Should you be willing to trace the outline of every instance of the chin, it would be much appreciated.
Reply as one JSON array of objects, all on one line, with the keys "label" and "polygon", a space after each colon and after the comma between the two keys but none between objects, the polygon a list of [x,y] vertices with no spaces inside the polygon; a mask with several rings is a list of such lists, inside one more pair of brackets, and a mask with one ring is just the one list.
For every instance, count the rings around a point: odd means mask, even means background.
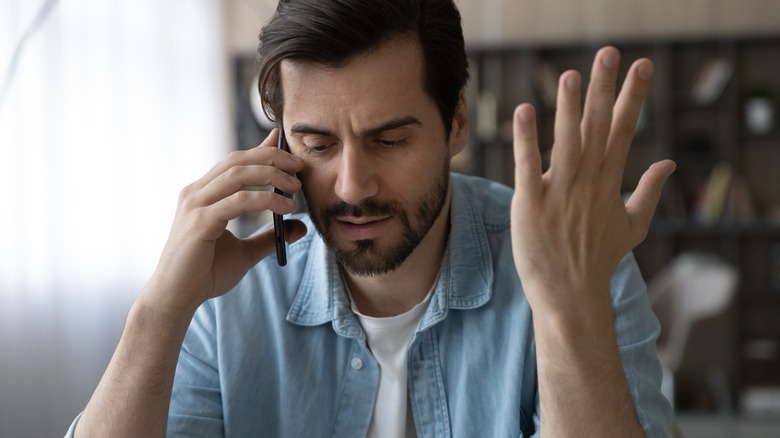
[{"label": "chin", "polygon": [[398,269],[414,250],[419,242],[412,243],[407,240],[399,242],[394,246],[390,248],[381,248],[379,244],[374,240],[360,240],[362,241],[353,242],[350,250],[336,247],[333,251],[340,266],[352,274],[360,276],[375,276],[389,273]]}]

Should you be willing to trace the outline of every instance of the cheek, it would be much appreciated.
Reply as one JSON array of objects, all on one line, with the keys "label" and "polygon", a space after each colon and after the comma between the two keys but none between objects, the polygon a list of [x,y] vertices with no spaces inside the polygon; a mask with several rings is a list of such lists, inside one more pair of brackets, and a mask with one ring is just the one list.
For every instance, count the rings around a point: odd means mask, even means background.
[{"label": "cheek", "polygon": [[449,169],[447,157],[436,157],[436,159],[424,160],[419,160],[401,170],[393,180],[394,191],[403,198],[402,201],[408,205],[415,205],[427,197],[437,184],[441,178],[447,178]]},{"label": "cheek", "polygon": [[307,164],[303,171],[299,172],[297,176],[302,182],[302,189],[310,208],[315,208],[330,196],[328,193],[333,191],[334,181],[325,170],[320,167],[317,167]]}]

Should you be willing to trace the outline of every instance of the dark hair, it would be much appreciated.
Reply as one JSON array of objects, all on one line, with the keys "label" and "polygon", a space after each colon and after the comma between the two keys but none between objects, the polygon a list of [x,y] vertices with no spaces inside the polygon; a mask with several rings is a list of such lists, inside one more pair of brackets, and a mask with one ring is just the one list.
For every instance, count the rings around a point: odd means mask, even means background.
[{"label": "dark hair", "polygon": [[281,117],[284,100],[282,93],[279,66],[283,59],[302,59],[333,67],[342,66],[355,57],[372,49],[395,36],[414,35],[420,43],[424,59],[424,88],[437,105],[445,127],[445,134],[449,135],[460,92],[465,87],[469,74],[460,14],[452,0],[280,0],[274,15],[260,32],[257,56],[259,76],[259,91],[265,104],[264,109],[271,120]]}]

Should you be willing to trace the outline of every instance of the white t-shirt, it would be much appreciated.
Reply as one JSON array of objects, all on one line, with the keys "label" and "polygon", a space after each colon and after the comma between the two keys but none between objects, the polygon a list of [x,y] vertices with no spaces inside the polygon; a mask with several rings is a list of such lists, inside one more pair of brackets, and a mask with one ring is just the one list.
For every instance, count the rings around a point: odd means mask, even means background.
[{"label": "white t-shirt", "polygon": [[407,366],[408,348],[414,336],[416,327],[424,314],[430,300],[432,288],[424,300],[405,313],[390,317],[372,317],[361,314],[356,308],[353,301],[352,308],[359,319],[367,338],[367,343],[379,365],[380,378],[376,400],[367,438],[412,438],[417,436],[407,394]]}]

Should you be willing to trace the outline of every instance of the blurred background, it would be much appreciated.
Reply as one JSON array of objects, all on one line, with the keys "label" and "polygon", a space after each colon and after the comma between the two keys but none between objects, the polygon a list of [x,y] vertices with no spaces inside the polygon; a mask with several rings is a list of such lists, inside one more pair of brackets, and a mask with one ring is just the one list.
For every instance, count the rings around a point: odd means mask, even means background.
[{"label": "blurred background", "polygon": [[[0,0],[0,437],[60,436],[86,403],[111,356],[132,301],[154,269],[174,214],[179,189],[196,179],[232,149],[254,147],[267,133],[251,93],[257,32],[276,7],[273,0],[187,0],[112,2],[93,0]],[[664,326],[658,349],[665,369],[664,391],[676,407],[679,432],[686,437],[780,436],[780,94],[780,3],[772,0],[639,0],[628,2],[617,0],[459,0],[472,68],[469,95],[473,140],[454,165],[459,170],[512,184],[511,113],[517,102],[531,102],[538,108],[543,152],[549,152],[557,76],[566,69],[577,68],[587,77],[593,55],[602,44],[615,44],[623,53],[623,75],[632,59],[646,55],[656,63],[656,79],[644,108],[624,178],[624,192],[628,197],[648,164],[663,158],[675,158],[680,168],[666,189],[648,238],[636,251],[655,311]],[[245,216],[232,225],[240,235],[252,231],[264,218]]]}]

